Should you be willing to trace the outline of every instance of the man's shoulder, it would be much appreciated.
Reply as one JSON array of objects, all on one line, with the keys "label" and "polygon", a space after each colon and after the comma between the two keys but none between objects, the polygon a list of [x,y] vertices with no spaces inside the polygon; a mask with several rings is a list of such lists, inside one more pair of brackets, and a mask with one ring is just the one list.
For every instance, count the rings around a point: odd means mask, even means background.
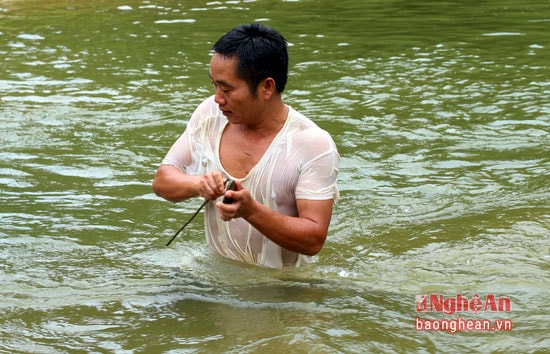
[{"label": "man's shoulder", "polygon": [[190,123],[198,125],[212,124],[214,119],[212,118],[218,118],[220,119],[224,116],[222,116],[218,106],[214,100],[214,96],[210,96],[202,101],[196,108],[191,118]]},{"label": "man's shoulder", "polygon": [[299,137],[309,140],[315,140],[322,136],[323,137],[330,137],[329,133],[320,127],[312,120],[303,114],[295,110],[291,107],[289,107],[289,116],[291,120],[290,124],[290,128],[293,134],[301,135]]},{"label": "man's shoulder", "polygon": [[198,106],[196,110],[199,111],[211,113],[218,111],[218,106],[215,101],[214,99],[214,95],[213,95],[204,99]]}]

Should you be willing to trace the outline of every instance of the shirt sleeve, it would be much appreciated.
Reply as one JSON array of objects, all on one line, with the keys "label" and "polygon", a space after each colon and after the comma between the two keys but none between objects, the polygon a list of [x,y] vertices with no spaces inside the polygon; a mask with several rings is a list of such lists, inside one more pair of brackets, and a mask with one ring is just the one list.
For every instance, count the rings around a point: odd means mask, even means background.
[{"label": "shirt sleeve", "polygon": [[339,191],[337,187],[338,169],[340,157],[335,144],[333,140],[327,132],[319,129],[314,135],[308,133],[307,146],[302,147],[307,150],[308,159],[302,167],[295,193],[297,199],[323,200],[332,199],[336,202],[339,198]]},{"label": "shirt sleeve", "polygon": [[162,162],[163,165],[170,165],[178,168],[187,174],[205,174],[205,150],[209,144],[209,136],[208,132],[213,120],[212,118],[216,113],[213,107],[213,99],[211,96],[198,106],[192,115],[183,134],[179,137],[171,147]]}]

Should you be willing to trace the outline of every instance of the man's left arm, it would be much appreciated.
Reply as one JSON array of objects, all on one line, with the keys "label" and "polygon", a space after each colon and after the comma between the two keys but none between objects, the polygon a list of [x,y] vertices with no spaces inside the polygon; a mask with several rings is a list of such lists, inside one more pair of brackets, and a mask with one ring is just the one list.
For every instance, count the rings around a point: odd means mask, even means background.
[{"label": "man's left arm", "polygon": [[283,248],[298,253],[310,256],[317,254],[323,246],[327,236],[334,203],[333,199],[319,200],[300,199],[296,201],[298,213],[296,217],[283,215],[252,199],[248,190],[244,189],[239,184],[239,191],[228,191],[226,195],[236,201],[232,204],[224,204],[220,202],[217,205],[223,220],[242,217],[266,237]]}]

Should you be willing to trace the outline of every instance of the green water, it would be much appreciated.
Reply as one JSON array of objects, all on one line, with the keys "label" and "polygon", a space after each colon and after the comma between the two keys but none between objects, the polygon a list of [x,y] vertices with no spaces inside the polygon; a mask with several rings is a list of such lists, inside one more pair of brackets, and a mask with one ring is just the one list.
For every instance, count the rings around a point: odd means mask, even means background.
[{"label": "green water", "polygon": [[[550,117],[550,3],[546,1],[376,1],[372,0],[142,1],[78,1],[23,0],[0,2],[0,353],[372,353],[541,352],[549,349],[549,233]],[[284,99],[332,134],[342,155],[339,184],[342,197],[336,208],[325,248],[304,269],[276,271],[226,261],[209,251],[204,240],[201,215],[170,249],[163,245],[200,204],[198,200],[173,205],[154,196],[149,182],[165,153],[182,131],[195,106],[213,92],[208,77],[209,50],[215,39],[237,24],[259,20],[283,33],[290,43],[290,81]],[[422,294],[508,297],[512,303],[510,312],[416,313],[415,300]],[[443,320],[460,317],[470,319],[509,319],[514,323],[512,331],[446,333],[415,330],[415,318]]]}]

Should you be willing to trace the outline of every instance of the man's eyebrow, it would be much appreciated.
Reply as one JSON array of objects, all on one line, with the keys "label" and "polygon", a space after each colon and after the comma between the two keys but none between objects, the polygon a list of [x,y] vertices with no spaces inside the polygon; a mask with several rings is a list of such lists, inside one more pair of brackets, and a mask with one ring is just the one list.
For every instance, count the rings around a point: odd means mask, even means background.
[{"label": "man's eyebrow", "polygon": [[211,80],[212,81],[216,83],[217,84],[221,85],[222,86],[231,87],[233,86],[229,84],[229,83],[224,80],[219,80],[215,81],[212,77],[210,73],[208,75]]}]

